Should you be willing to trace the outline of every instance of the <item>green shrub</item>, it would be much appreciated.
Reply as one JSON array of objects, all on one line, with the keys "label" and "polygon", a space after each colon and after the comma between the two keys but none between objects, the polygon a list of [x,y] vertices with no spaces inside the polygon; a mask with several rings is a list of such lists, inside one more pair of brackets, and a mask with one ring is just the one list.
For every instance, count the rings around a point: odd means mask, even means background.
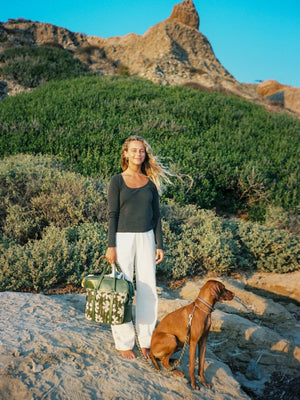
[{"label": "green shrub", "polygon": [[245,222],[238,225],[238,232],[241,239],[246,247],[248,252],[255,258],[255,266],[258,271],[267,272],[277,272],[283,273],[292,272],[298,270],[300,265],[300,242],[299,237],[283,230],[269,229],[260,225]]},{"label": "green shrub", "polygon": [[283,229],[296,235],[300,235],[300,216],[296,214],[292,214],[286,211],[281,207],[269,206],[266,210],[265,224],[268,228],[275,229]]},{"label": "green shrub", "polygon": [[174,178],[174,185],[165,192],[163,199],[173,198],[181,205],[194,204],[206,209],[215,209],[219,212],[232,213],[242,212],[254,221],[264,221],[266,210],[269,206],[278,207],[295,214],[299,203],[299,141],[300,121],[284,115],[270,114],[261,107],[233,96],[214,92],[206,93],[183,87],[164,87],[145,80],[129,77],[89,77],[57,82],[53,81],[30,93],[7,98],[0,103],[0,156],[22,153],[57,155],[83,175],[100,177],[107,180],[120,170],[119,158],[123,139],[132,134],[140,134],[149,140],[155,152],[181,176],[182,180]]},{"label": "green shrub", "polygon": [[59,48],[54,48],[52,43],[48,47],[44,46],[38,47],[19,47],[5,50],[0,55],[0,62],[4,64],[0,68],[0,74],[13,79],[25,87],[34,88],[47,81],[55,79],[63,79],[83,75],[87,71],[79,59],[74,58],[72,54],[66,50]]},{"label": "green shrub", "polygon": [[130,75],[130,71],[128,67],[122,64],[119,64],[117,70],[117,74],[123,76],[128,76]]},{"label": "green shrub", "polygon": [[0,43],[7,42],[8,40],[7,36],[2,34],[0,34]]},{"label": "green shrub", "polygon": [[163,227],[166,250],[166,260],[163,264],[158,266],[158,273],[166,277],[179,279],[186,276],[193,276],[210,272],[220,275],[229,275],[234,272],[249,272],[254,271],[284,273],[298,270],[300,263],[300,245],[299,236],[280,229],[270,229],[258,224],[243,221],[235,218],[227,219],[220,218],[212,211],[199,209],[194,206],[181,207],[172,202],[167,206],[163,206],[162,210],[163,216]]},{"label": "green shrub", "polygon": [[59,160],[45,156],[18,155],[0,160],[0,192],[1,196],[0,203],[0,226],[4,239],[12,240],[22,245],[28,242],[28,240],[41,238],[43,229],[48,226],[53,225],[62,228],[88,222],[102,222],[107,220],[104,187],[99,181],[87,178],[63,168]]},{"label": "green shrub", "polygon": [[165,214],[163,227],[166,250],[166,261],[163,265],[158,267],[158,272],[170,278],[174,278],[179,279],[186,276],[193,276],[209,272],[213,272],[217,274],[229,274],[233,271],[243,268],[250,270],[252,267],[248,260],[241,257],[241,246],[229,229],[224,228],[224,222],[212,211],[199,209],[195,206],[180,207],[174,203],[170,203],[162,212]]},{"label": "green shrub", "polygon": [[100,256],[104,254],[106,247],[106,232],[107,228],[104,225],[92,223],[94,224],[84,224],[78,227],[67,228],[61,229],[53,226],[45,229],[42,239],[29,242],[24,246],[11,242],[9,245],[5,244],[0,244],[0,290],[27,291],[33,291],[37,292],[54,287],[61,286],[72,285],[80,287],[81,281],[84,276],[98,268],[100,271],[102,266],[98,264]]},{"label": "green shrub", "polygon": [[[102,266],[99,262],[100,256],[106,253],[107,241],[107,218],[106,185],[97,180],[84,177],[67,169],[57,158],[46,156],[17,155],[6,158],[0,162],[0,290],[42,291],[53,287],[71,285],[79,287],[82,277],[96,269],[101,270]],[[236,272],[247,272],[258,271],[282,273],[298,270],[300,259],[300,245],[299,236],[282,229],[273,228],[233,218],[225,219],[218,217],[214,211],[202,209],[194,205],[181,206],[170,200],[161,206],[166,258],[163,264],[158,265],[158,274],[171,279],[179,279],[187,276],[192,277],[210,272],[219,275],[229,275]]]}]

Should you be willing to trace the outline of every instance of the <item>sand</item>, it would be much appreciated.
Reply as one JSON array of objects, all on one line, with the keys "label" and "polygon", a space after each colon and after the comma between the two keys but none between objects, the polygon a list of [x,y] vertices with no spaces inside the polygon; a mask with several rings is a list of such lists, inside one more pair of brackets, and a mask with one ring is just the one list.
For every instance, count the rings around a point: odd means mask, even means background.
[{"label": "sand", "polygon": [[[135,360],[123,360],[114,347],[110,326],[86,321],[84,317],[85,294],[56,295],[48,296],[41,294],[2,292],[0,298],[0,400],[75,400],[120,399],[174,400],[185,399],[220,400],[249,399],[233,376],[228,366],[220,361],[208,350],[205,365],[207,381],[213,385],[211,390],[205,389],[202,385],[199,391],[194,391],[189,385],[188,379],[162,374],[153,370],[141,357],[137,349],[134,349],[137,356]],[[165,300],[161,302],[164,314],[174,309],[173,300]],[[188,350],[182,361],[181,369],[188,378]]]}]

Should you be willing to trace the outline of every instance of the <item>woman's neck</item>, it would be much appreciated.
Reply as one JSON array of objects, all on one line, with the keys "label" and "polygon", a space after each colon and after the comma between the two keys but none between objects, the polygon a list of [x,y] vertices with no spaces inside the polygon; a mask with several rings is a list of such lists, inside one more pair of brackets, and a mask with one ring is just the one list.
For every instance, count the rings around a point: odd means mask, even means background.
[{"label": "woman's neck", "polygon": [[122,173],[125,174],[135,176],[141,175],[142,173],[141,167],[139,166],[128,166],[128,168]]}]

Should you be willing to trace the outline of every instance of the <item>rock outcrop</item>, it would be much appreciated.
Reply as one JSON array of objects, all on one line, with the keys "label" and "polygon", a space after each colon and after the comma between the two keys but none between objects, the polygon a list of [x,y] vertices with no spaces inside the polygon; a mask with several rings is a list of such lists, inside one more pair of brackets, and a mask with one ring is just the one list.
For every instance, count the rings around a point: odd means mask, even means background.
[{"label": "rock outcrop", "polygon": [[[212,386],[212,391],[201,386],[199,391],[192,390],[188,382],[189,351],[185,351],[179,367],[186,377],[181,378],[159,372],[141,359],[137,347],[134,351],[138,357],[129,363],[120,357],[114,347],[110,326],[84,321],[85,294],[54,295],[50,296],[40,294],[5,292],[0,293],[0,302],[5,305],[0,310],[0,399],[62,398],[67,400],[105,398],[139,399],[158,398],[165,400],[173,399],[232,400],[271,400],[279,398],[296,399],[299,393],[300,334],[299,329],[299,303],[290,303],[298,296],[289,297],[290,282],[295,281],[293,293],[297,291],[298,272],[285,275],[265,274],[251,276],[251,287],[259,286],[268,276],[271,282],[280,282],[280,289],[274,287],[266,297],[252,292],[247,278],[235,279],[218,279],[235,292],[235,298],[229,302],[217,303],[211,317],[212,323],[207,342],[207,350],[205,358],[205,377]],[[195,300],[200,289],[208,278],[197,278],[185,282],[181,288],[172,291],[167,287],[160,287],[158,321],[169,313]],[[176,353],[173,358],[178,359],[181,353]],[[268,296],[277,296],[275,301]],[[21,324],[19,314],[21,310],[22,316]],[[268,288],[263,285],[266,294]]]},{"label": "rock outcrop", "polygon": [[[193,400],[210,400],[214,398],[220,400],[251,400],[241,388],[228,366],[210,352],[207,355],[205,366],[206,379],[212,384],[213,390],[208,390],[201,386],[199,391],[193,390],[188,381],[188,350],[184,355],[181,368],[186,378],[179,378],[171,374],[157,371],[152,364],[142,359],[137,349],[133,349],[138,358],[129,361],[121,358],[114,346],[110,326],[89,322],[84,320],[85,295],[81,294],[58,296],[49,296],[27,293],[1,292],[0,325],[1,338],[0,347],[0,400],[54,399],[75,400],[114,399],[128,399],[143,400],[147,399],[176,400],[188,399]],[[23,315],[20,323],[20,310]]]},{"label": "rock outcrop", "polygon": [[268,80],[263,82],[262,82],[258,85],[257,90],[262,96],[269,96],[279,91],[282,91],[286,86],[281,84],[274,80]]},{"label": "rock outcrop", "polygon": [[34,22],[20,19],[21,20],[9,20],[5,23],[0,23],[0,34],[2,39],[0,43],[0,51],[13,46],[32,46],[50,44],[55,44],[59,45],[63,48],[71,50],[75,50],[79,47],[87,43],[86,35],[72,32],[62,27],[60,27],[47,23]]},{"label": "rock outcrop", "polygon": [[300,304],[300,288],[299,284],[300,280],[300,271],[296,271],[298,272],[286,273],[282,275],[278,274],[262,273],[255,273],[248,277],[244,277],[243,280],[244,283],[249,290],[256,292],[277,300],[281,298],[286,299],[294,300]]},{"label": "rock outcrop", "polygon": [[170,15],[169,20],[173,20],[181,23],[195,29],[199,29],[199,25],[200,21],[199,15],[196,9],[192,0],[186,0],[174,6],[173,9],[171,16]]},{"label": "rock outcrop", "polygon": [[[22,19],[14,20],[9,20],[5,23],[0,23],[0,51],[13,47],[26,46],[58,46],[72,52],[77,57],[91,70],[98,74],[105,75],[120,74],[121,70],[131,75],[142,77],[163,85],[184,85],[200,89],[203,88],[231,93],[271,108],[276,111],[281,109],[273,107],[277,104],[299,113],[300,103],[299,89],[284,87],[284,99],[275,103],[265,97],[265,89],[256,92],[257,85],[243,84],[238,82],[223,66],[216,57],[208,39],[199,30],[199,15],[192,0],[185,0],[174,6],[170,17],[150,28],[142,35],[131,33],[124,36],[105,38],[75,33],[63,28],[46,23],[34,22]],[[282,90],[280,84],[275,91]],[[8,94],[12,94],[9,88]]]},{"label": "rock outcrop", "polygon": [[121,37],[115,37],[104,39],[93,37],[88,37],[89,44],[95,46],[103,48],[107,58],[114,60],[115,63],[125,65],[129,68],[130,74],[144,77],[158,83],[166,85],[178,85],[192,80],[210,87],[219,83],[233,90],[238,90],[241,86],[234,78],[220,63],[215,56],[208,40],[198,30],[188,27],[182,28],[182,23],[168,19],[150,28],[143,36],[131,34]]},{"label": "rock outcrop", "polygon": [[300,114],[300,88],[288,86],[289,85],[284,85],[274,80],[268,80],[259,84],[257,88],[257,92],[261,95],[268,98],[270,100],[281,104],[283,107]]},{"label": "rock outcrop", "polygon": [[[106,39],[88,36],[87,41],[90,46],[103,49],[107,59],[112,60],[117,65],[122,64],[127,66],[131,75],[140,76],[158,83],[166,85],[180,85],[190,81],[209,87],[220,85],[234,92],[242,92],[242,87],[222,65],[216,57],[208,40],[199,30],[199,17],[192,0],[186,0],[174,6],[170,17],[148,29],[144,35],[129,34],[123,37],[113,37]],[[92,69],[97,70],[96,59]]]},{"label": "rock outcrop", "polygon": [[75,56],[79,58],[92,70],[100,74],[116,74],[120,66],[126,66],[130,75],[140,76],[158,83],[166,85],[180,85],[191,81],[210,88],[217,87],[222,87],[237,94],[252,98],[254,93],[249,94],[247,90],[224,68],[216,57],[208,40],[199,30],[199,16],[192,0],[186,0],[174,6],[169,18],[148,29],[144,35],[130,34],[120,37],[103,38],[70,32],[69,30],[46,23],[33,22],[26,20],[10,20],[5,23],[0,23],[0,34],[2,39],[0,45],[0,51],[13,46],[57,45],[74,52]]}]

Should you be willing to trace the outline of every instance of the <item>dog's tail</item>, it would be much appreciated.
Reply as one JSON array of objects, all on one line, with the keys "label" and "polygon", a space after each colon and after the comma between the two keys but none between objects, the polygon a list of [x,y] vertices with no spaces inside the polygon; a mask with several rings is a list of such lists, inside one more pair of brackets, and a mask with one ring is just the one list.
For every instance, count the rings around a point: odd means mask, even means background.
[{"label": "dog's tail", "polygon": [[150,348],[150,355],[151,359],[157,370],[160,370],[160,368],[157,362],[155,357],[152,352]]}]

